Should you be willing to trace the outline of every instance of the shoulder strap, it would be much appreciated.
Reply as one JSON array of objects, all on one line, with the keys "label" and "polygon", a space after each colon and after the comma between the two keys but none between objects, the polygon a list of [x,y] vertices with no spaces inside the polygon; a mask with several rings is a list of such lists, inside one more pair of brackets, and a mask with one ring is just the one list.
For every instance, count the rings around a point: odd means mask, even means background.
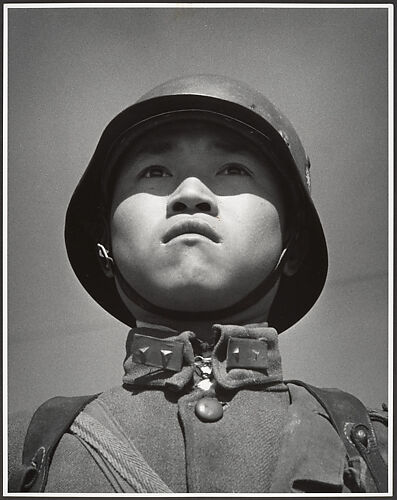
[{"label": "shoulder strap", "polygon": [[11,476],[9,482],[9,492],[21,492],[25,491],[36,492],[40,492],[44,491],[47,481],[48,471],[52,457],[59,442],[62,436],[68,429],[76,417],[88,403],[97,398],[99,394],[94,395],[74,397],[55,397],[42,404],[35,412],[30,422],[25,438],[21,465]]},{"label": "shoulder strap", "polygon": [[349,393],[337,389],[329,388],[319,388],[298,380],[290,380],[285,382],[304,387],[320,404],[324,408],[328,415],[332,424],[341,438],[345,446],[349,460],[353,462],[361,457],[365,462],[375,483],[376,487],[379,492],[388,492],[388,478],[387,467],[381,455],[379,450],[375,433],[367,409],[359,399]]}]

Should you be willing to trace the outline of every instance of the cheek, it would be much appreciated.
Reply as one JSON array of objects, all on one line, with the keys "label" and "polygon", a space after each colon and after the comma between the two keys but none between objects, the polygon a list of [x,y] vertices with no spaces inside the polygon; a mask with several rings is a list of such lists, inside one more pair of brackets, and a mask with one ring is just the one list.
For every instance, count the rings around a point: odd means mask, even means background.
[{"label": "cheek", "polygon": [[234,198],[233,202],[231,205],[233,211],[232,217],[236,223],[235,227],[239,233],[235,235],[241,240],[245,240],[251,245],[258,244],[260,248],[252,247],[253,251],[258,250],[265,244],[270,247],[275,246],[277,249],[282,243],[282,233],[280,216],[279,211],[273,203],[259,196],[247,193]]},{"label": "cheek", "polygon": [[156,228],[160,222],[164,218],[165,210],[165,205],[161,197],[155,196],[145,193],[140,193],[132,196],[120,202],[113,210],[111,224],[111,229],[112,249],[119,248],[125,245],[132,250],[147,247],[148,242],[152,239],[156,237]]},{"label": "cheek", "polygon": [[239,273],[250,280],[251,284],[258,284],[275,266],[282,252],[282,233],[279,213],[272,203],[259,197],[247,200],[235,216],[239,220],[240,234],[236,236],[235,257]]}]

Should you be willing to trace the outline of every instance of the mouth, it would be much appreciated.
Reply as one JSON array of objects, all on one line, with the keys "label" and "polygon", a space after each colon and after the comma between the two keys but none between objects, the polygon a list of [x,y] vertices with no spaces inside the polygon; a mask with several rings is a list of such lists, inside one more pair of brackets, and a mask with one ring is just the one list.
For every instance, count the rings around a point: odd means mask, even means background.
[{"label": "mouth", "polygon": [[162,239],[162,243],[167,243],[171,240],[181,235],[188,234],[197,234],[203,236],[207,238],[215,243],[220,243],[221,239],[214,229],[207,223],[202,221],[194,220],[190,221],[186,220],[185,221],[177,223],[168,230],[165,234]]}]

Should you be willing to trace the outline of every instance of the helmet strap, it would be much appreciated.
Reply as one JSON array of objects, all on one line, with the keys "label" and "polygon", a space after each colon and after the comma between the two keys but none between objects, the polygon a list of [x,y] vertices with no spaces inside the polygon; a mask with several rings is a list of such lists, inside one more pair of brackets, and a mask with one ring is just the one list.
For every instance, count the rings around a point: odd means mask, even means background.
[{"label": "helmet strap", "polygon": [[222,319],[247,309],[256,303],[265,296],[274,286],[281,275],[285,263],[292,238],[291,238],[283,250],[276,265],[263,281],[253,290],[240,300],[230,306],[221,309],[208,311],[182,311],[165,308],[155,305],[140,295],[124,278],[116,265],[115,261],[112,258],[112,266],[114,275],[119,285],[126,296],[133,302],[141,308],[147,311],[161,316],[179,320],[189,320],[193,321],[216,320]]}]

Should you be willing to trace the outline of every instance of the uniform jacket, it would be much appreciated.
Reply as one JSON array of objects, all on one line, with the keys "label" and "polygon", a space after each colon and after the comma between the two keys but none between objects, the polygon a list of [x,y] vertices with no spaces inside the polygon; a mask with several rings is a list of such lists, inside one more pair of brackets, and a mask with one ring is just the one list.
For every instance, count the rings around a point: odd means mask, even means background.
[{"label": "uniform jacket", "polygon": [[[284,492],[325,492],[376,491],[364,463],[354,470],[347,461],[345,447],[321,406],[304,388],[285,384],[282,379],[281,362],[275,330],[264,325],[232,326],[214,326],[217,340],[211,356],[215,384],[201,388],[197,386],[201,379],[197,371],[195,354],[208,355],[200,350],[209,348],[198,341],[190,331],[169,338],[169,333],[144,328],[132,330],[128,338],[123,385],[104,392],[84,409],[67,434],[63,436],[54,455],[45,492],[145,492],[206,493],[229,492],[243,493]],[[136,351],[136,333],[183,344],[183,365],[179,371],[173,372],[140,363]],[[227,349],[231,338],[257,339],[266,344],[266,359],[261,369],[239,368],[227,369],[230,358]],[[11,470],[19,461],[27,421],[12,419],[9,445]],[[223,417],[216,421],[203,421],[197,415],[196,403],[206,396],[214,397],[222,404]],[[383,457],[387,461],[387,430],[381,422],[373,422]]]}]

